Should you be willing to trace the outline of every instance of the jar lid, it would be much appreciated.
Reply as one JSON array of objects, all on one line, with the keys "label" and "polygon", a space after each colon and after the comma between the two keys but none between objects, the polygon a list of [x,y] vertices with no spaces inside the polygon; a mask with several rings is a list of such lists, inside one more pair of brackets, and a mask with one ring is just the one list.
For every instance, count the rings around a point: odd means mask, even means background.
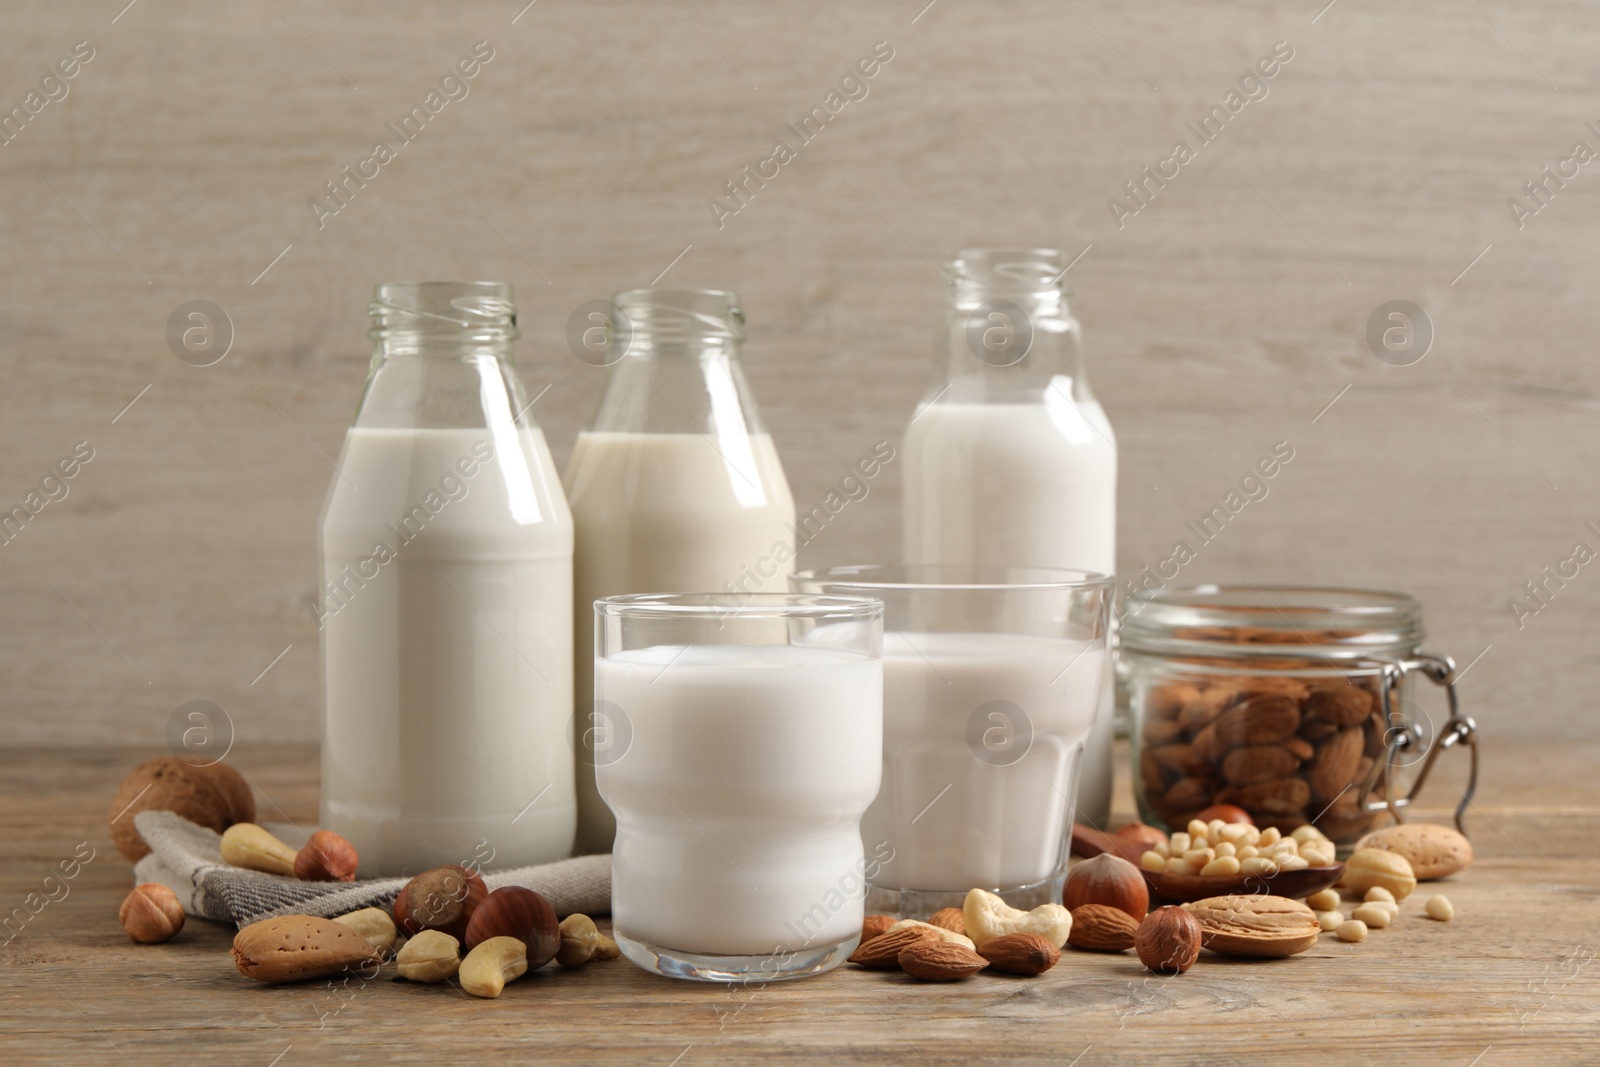
[{"label": "jar lid", "polygon": [[1172,656],[1212,657],[1223,654],[1240,654],[1257,657],[1321,658],[1343,660],[1412,653],[1423,640],[1422,605],[1410,595],[1384,591],[1308,586],[1265,586],[1249,585],[1205,585],[1135,594],[1128,599],[1122,621],[1122,643],[1128,650]]}]

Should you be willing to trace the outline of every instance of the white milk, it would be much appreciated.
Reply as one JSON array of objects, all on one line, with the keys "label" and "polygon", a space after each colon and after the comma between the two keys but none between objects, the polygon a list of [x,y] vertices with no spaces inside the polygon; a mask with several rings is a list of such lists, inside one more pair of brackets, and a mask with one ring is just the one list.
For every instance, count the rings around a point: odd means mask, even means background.
[{"label": "white milk", "polygon": [[1046,391],[1046,403],[935,403],[924,406],[907,427],[904,448],[904,559],[905,563],[980,564],[1065,568],[1114,573],[1117,458],[1112,431],[1100,405],[1092,400],[1076,404],[1060,384]]},{"label": "white milk", "polygon": [[[982,564],[1076,569],[1115,574],[1117,455],[1113,430],[1097,400],[1074,401],[1069,379],[1056,375],[1038,403],[933,403],[922,407],[907,428],[903,452],[904,474],[903,550],[905,563]],[[1080,802],[1084,820],[1102,824],[1109,816],[1114,728],[1109,671],[1102,700],[1105,710],[1090,739],[1082,771]]]},{"label": "white milk", "polygon": [[348,837],[360,855],[362,876],[418,871],[438,864],[467,862],[512,866],[563,858],[571,851],[576,817],[572,795],[571,522],[543,436],[537,431],[350,429],[324,515],[322,532],[325,689],[321,825]]},{"label": "white milk", "polygon": [[660,646],[620,653],[596,663],[597,696],[620,707],[630,722],[633,740],[624,757],[597,767],[600,792],[618,818],[612,865],[612,912],[618,931],[658,947],[699,954],[754,955],[836,944],[859,934],[864,899],[861,815],[878,790],[882,741],[881,662],[850,651],[797,646]]},{"label": "white milk", "polygon": [[[593,728],[586,715],[593,695],[594,600],[628,593],[693,592],[720,593],[738,603],[743,593],[787,591],[786,576],[793,571],[795,508],[771,435],[704,436],[697,434],[582,432],[578,437],[564,477],[576,527],[574,623],[578,730]],[[580,759],[577,774],[580,820],[578,852],[608,852],[616,825],[595,787],[593,768]]]},{"label": "white milk", "polygon": [[[1070,828],[1068,802],[1073,764],[1088,735],[1099,697],[1104,654],[1077,641],[988,633],[890,633],[884,639],[885,707],[882,789],[861,824],[867,846],[887,840],[894,852],[872,883],[888,888],[962,892],[973,887],[1014,889],[1038,883],[1064,868],[1063,842]],[[1010,760],[1025,746],[1026,754],[1008,766],[994,765],[975,757],[972,745],[985,746],[995,761]]]}]

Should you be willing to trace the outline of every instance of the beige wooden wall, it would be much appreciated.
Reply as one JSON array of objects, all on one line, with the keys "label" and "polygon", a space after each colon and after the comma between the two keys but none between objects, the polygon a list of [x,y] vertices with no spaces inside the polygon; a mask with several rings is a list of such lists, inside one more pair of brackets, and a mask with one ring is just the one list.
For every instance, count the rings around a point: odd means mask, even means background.
[{"label": "beige wooden wall", "polygon": [[[766,3],[702,0],[524,1],[319,3],[308,0],[10,0],[0,12],[0,109],[9,112],[79,40],[94,56],[0,153],[0,508],[10,510],[81,440],[94,457],[0,554],[0,691],[5,743],[158,742],[176,705],[200,697],[226,708],[243,740],[315,738],[319,701],[317,637],[311,614],[318,510],[366,368],[365,303],[376,280],[499,277],[516,283],[525,331],[520,362],[559,460],[564,460],[599,373],[567,352],[565,321],[581,301],[653,281],[739,288],[750,320],[748,367],[801,502],[812,503],[879,439],[895,443],[926,378],[943,295],[935,263],[963,244],[1032,242],[1086,252],[1070,272],[1095,384],[1122,439],[1121,558],[1129,571],[1154,562],[1278,440],[1292,444],[1296,458],[1182,574],[1182,580],[1306,581],[1408,589],[1424,599],[1434,646],[1471,661],[1464,696],[1488,734],[1600,734],[1600,562],[1589,564],[1519,629],[1507,601],[1600,524],[1600,372],[1593,357],[1600,163],[1580,167],[1520,229],[1506,201],[1581,141],[1600,149],[1600,10],[1582,0],[1335,0],[1116,3],[1108,0]],[[882,40],[894,57],[798,157],[719,230],[705,203]],[[359,159],[480,39],[495,58],[320,231],[306,201]],[[1142,166],[1155,164],[1281,40],[1294,57],[1151,201],[1119,228],[1106,204]],[[811,564],[888,558],[896,551],[899,470],[893,465],[808,551]],[[1437,335],[1427,358],[1407,368],[1379,363],[1363,336],[1373,309],[1394,298],[1422,305]],[[222,305],[237,335],[226,358],[204,369],[178,361],[164,335],[169,315],[192,298]]]}]

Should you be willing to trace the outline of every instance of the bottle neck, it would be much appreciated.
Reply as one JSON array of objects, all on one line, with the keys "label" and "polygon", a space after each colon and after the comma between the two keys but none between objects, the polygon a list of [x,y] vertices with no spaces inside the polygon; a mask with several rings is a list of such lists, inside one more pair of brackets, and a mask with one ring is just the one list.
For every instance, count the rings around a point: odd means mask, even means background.
[{"label": "bottle neck", "polygon": [[1060,392],[1075,402],[1090,399],[1080,359],[1080,328],[1069,307],[1062,279],[1068,264],[1056,249],[981,248],[962,251],[948,267],[949,285],[940,381],[934,387],[943,398],[958,403],[1037,402],[1049,391]]},{"label": "bottle neck", "polygon": [[1063,390],[1077,400],[1089,397],[1080,350],[1081,328],[1069,309],[1065,293],[1058,289],[1028,291],[960,285],[953,290],[946,314],[942,386],[967,402],[998,402],[1035,400],[1047,389]]},{"label": "bottle neck", "polygon": [[693,433],[718,435],[759,433],[763,429],[740,362],[744,318],[735,293],[721,291],[646,289],[615,294],[609,332],[609,364],[605,385],[587,429],[598,432]]},{"label": "bottle neck", "polygon": [[493,428],[527,423],[521,385],[512,367],[512,343],[518,335],[510,287],[501,283],[387,283],[377,287],[371,307],[373,354],[355,424],[375,428]]}]

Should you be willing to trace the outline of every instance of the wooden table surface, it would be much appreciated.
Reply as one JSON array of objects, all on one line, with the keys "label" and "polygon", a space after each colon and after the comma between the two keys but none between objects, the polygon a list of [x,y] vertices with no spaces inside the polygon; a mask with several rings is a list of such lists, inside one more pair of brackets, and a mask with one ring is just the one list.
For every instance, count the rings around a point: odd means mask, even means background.
[{"label": "wooden table surface", "polygon": [[[1149,975],[1134,958],[1067,951],[1055,969],[1034,980],[985,975],[947,986],[846,967],[819,978],[744,990],[654,978],[623,960],[523,979],[494,1002],[469,998],[457,990],[390,981],[390,969],[372,983],[353,982],[341,1001],[322,983],[270,988],[241,978],[228,957],[233,930],[193,919],[174,943],[139,947],[126,941],[115,916],[132,871],[111,845],[104,820],[109,799],[124,771],[151,753],[121,748],[8,750],[0,754],[0,902],[7,913],[37,891],[60,861],[93,848],[93,859],[0,950],[0,1064],[243,1064],[270,1067],[363,1062],[671,1064],[813,1062],[1140,1064],[1241,1062],[1495,1065],[1600,1063],[1600,862],[1596,858],[1600,743],[1528,742],[1494,744],[1469,824],[1479,859],[1460,877],[1420,888],[1394,925],[1353,946],[1330,939],[1287,961],[1240,961],[1205,955],[1187,975],[1169,979]],[[263,819],[312,820],[317,806],[314,750],[256,747],[232,757],[257,787]],[[1443,764],[1419,817],[1442,822],[1460,777]],[[1440,890],[1452,897],[1458,917],[1448,925],[1423,918],[1421,900]]]}]

